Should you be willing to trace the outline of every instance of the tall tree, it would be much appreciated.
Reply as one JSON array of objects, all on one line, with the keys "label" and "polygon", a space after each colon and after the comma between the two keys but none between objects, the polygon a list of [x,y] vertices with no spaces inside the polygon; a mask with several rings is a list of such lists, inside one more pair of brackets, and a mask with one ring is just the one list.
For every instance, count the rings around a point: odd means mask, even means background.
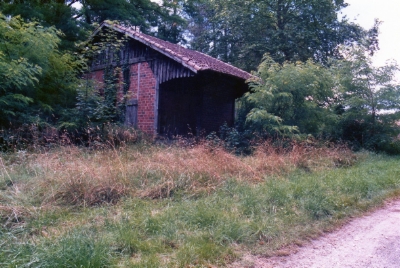
[{"label": "tall tree", "polygon": [[46,28],[35,22],[26,23],[19,17],[6,18],[0,12],[0,126],[15,125],[36,121],[36,117],[54,119],[60,114],[61,110],[74,105],[75,91],[78,80],[77,76],[84,63],[70,54],[61,52],[58,49],[60,32],[53,27]]},{"label": "tall tree", "polygon": [[40,22],[41,25],[45,27],[54,27],[64,33],[61,37],[60,49],[74,49],[75,42],[84,40],[88,35],[87,29],[88,25],[86,22],[80,19],[80,11],[73,6],[73,4],[78,1],[64,0],[0,0],[0,9],[5,15],[20,16],[24,19],[31,22],[34,21]]},{"label": "tall tree", "polygon": [[179,26],[171,29],[177,31],[172,38],[170,33],[159,36],[168,40],[176,40],[178,43],[182,37],[179,31],[184,22],[178,15],[171,12],[171,4],[167,5],[159,5],[149,0],[0,0],[0,9],[5,14],[14,16],[19,15],[23,18],[29,21],[37,20],[45,27],[53,26],[60,30],[66,35],[62,37],[61,48],[74,49],[74,42],[85,40],[93,27],[105,20],[117,20],[126,25],[140,26],[142,31],[147,33],[154,34],[154,28],[166,29],[172,26]]},{"label": "tall tree", "polygon": [[160,21],[157,26],[157,31],[156,36],[161,39],[166,40],[173,43],[181,43],[185,44],[187,42],[184,36],[184,29],[186,26],[186,20],[183,19],[184,14],[183,11],[183,7],[186,0],[163,0],[161,9],[166,13],[168,13],[168,20]]},{"label": "tall tree", "polygon": [[359,41],[366,33],[360,26],[338,18],[338,12],[348,5],[342,0],[253,0],[245,1],[223,0],[188,0],[185,6],[185,10],[189,19],[188,31],[192,34],[192,47],[234,64],[247,70],[255,69],[264,53],[269,53],[274,60],[278,62],[313,59],[318,62],[326,63],[329,57],[339,57],[337,49],[338,45]]},{"label": "tall tree", "polygon": [[399,67],[396,62],[389,62],[385,65],[380,67],[376,67],[372,65],[371,55],[373,50],[364,46],[355,46],[350,49],[344,51],[345,60],[337,63],[335,67],[338,81],[340,86],[338,87],[338,103],[341,108],[341,118],[342,138],[371,149],[379,149],[380,144],[386,144],[391,137],[399,134],[399,127],[396,122],[400,119],[400,86],[395,80],[395,75],[399,71]]}]

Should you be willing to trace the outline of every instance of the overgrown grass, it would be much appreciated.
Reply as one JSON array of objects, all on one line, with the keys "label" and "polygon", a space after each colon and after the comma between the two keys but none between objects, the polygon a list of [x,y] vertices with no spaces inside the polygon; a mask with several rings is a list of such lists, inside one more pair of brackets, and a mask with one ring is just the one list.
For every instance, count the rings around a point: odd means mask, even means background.
[{"label": "overgrown grass", "polygon": [[400,181],[399,158],[364,153],[354,154],[344,147],[312,146],[293,144],[284,149],[274,147],[266,143],[258,147],[253,155],[245,157],[234,156],[221,149],[211,148],[206,144],[189,147],[138,145],[94,151],[75,147],[66,147],[35,153],[20,152],[0,155],[0,267],[189,267],[226,266],[246,252],[257,254],[279,254],[279,250],[290,244],[301,244],[324,231],[337,227],[348,219],[381,204],[387,198],[400,195]]}]

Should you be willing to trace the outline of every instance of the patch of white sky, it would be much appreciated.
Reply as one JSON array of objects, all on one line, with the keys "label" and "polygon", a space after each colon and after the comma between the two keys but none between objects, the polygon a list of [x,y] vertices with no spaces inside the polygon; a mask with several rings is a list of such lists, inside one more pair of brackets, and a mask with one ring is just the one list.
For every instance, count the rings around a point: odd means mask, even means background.
[{"label": "patch of white sky", "polygon": [[82,6],[83,5],[79,2],[76,2],[72,4],[72,8],[73,7],[79,10]]},{"label": "patch of white sky", "polygon": [[[373,63],[376,67],[384,65],[389,60],[396,60],[400,65],[400,0],[347,0],[348,6],[341,11],[341,15],[345,15],[350,21],[353,21],[364,28],[369,29],[374,25],[374,20],[378,19],[383,22],[380,27],[379,42],[380,50],[373,56]],[[397,79],[400,80],[400,75],[398,72]]]}]

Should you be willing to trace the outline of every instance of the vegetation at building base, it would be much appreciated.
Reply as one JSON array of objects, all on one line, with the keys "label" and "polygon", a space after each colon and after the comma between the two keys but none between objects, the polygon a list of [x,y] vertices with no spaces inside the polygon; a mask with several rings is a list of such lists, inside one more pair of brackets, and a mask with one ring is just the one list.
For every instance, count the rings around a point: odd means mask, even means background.
[{"label": "vegetation at building base", "polygon": [[355,154],[346,148],[293,143],[285,148],[271,145],[270,141],[258,146],[250,157],[237,156],[207,143],[189,147],[160,145],[156,146],[143,142],[135,145],[108,148],[100,150],[91,150],[71,145],[32,153],[24,151],[2,154],[0,160],[0,245],[0,263],[2,267],[55,267],[59,266],[100,267],[118,266],[125,267],[149,267],[224,266],[238,258],[245,252],[272,254],[291,244],[301,244],[325,231],[334,229],[350,218],[380,205],[385,199],[400,195],[399,158],[362,152]]}]

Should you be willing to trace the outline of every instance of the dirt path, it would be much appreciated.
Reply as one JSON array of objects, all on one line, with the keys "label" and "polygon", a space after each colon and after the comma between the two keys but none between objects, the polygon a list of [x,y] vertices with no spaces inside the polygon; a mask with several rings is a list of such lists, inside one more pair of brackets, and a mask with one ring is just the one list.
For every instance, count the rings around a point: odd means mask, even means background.
[{"label": "dirt path", "polygon": [[299,248],[297,253],[286,257],[261,258],[252,256],[245,256],[242,261],[243,266],[255,268],[263,268],[278,267],[282,268],[293,267],[297,268],[314,267],[344,267],[359,268],[363,267],[386,268],[400,268],[400,200],[389,202],[385,207],[361,218],[355,219],[340,229],[315,240],[303,247]]}]

